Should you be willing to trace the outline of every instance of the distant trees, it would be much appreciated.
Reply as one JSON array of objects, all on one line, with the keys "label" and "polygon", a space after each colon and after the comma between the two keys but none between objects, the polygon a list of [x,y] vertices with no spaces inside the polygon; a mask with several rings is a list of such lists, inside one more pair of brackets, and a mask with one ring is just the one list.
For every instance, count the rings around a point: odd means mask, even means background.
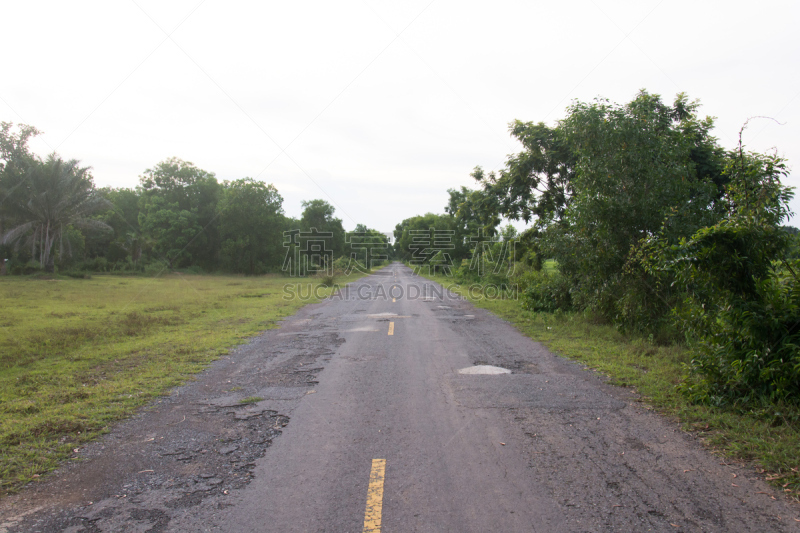
[{"label": "distant trees", "polygon": [[152,250],[152,239],[142,233],[139,224],[139,194],[136,190],[122,188],[118,189],[104,188],[97,191],[110,202],[111,208],[102,215],[102,219],[113,229],[113,233],[86,233],[85,238],[85,257],[90,258],[102,257],[110,264],[130,266],[135,271]]},{"label": "distant trees", "polygon": [[[342,220],[334,216],[334,207],[323,200],[304,201],[301,220],[289,219],[283,212],[283,199],[274,186],[249,178],[219,182],[214,174],[179,158],[169,158],[144,171],[136,188],[95,188],[89,168],[53,155],[43,162],[28,150],[28,140],[40,132],[33,127],[0,123],[0,252],[14,273],[30,272],[37,269],[53,270],[134,271],[193,268],[212,272],[218,270],[252,275],[280,271],[287,251],[284,232],[291,230],[324,233],[325,248],[333,259],[349,256]],[[368,229],[367,241],[387,241],[383,234]]]},{"label": "distant trees", "polygon": [[409,218],[396,225],[394,232],[395,242],[394,250],[397,257],[402,260],[418,264],[429,263],[435,252],[441,250],[454,260],[455,244],[455,218],[449,214],[443,215],[428,213],[426,214]]},{"label": "distant trees", "polygon": [[[409,218],[396,225],[394,232],[395,242],[394,250],[397,257],[417,265],[431,265],[440,270],[444,268],[460,268],[464,260],[471,259],[477,243],[481,240],[496,240],[501,238],[497,229],[500,222],[497,212],[496,199],[480,190],[476,191],[462,186],[460,189],[448,189],[449,198],[443,214],[430,213]],[[481,247],[477,247],[477,253],[481,254]]]},{"label": "distant trees", "polygon": [[[377,266],[384,261],[394,259],[394,251],[390,243],[390,239],[386,234],[370,228],[363,224],[357,224],[354,231],[345,235],[345,249],[349,252],[350,258],[348,266],[350,269],[362,267],[368,269]],[[357,260],[358,264],[352,262]]]}]

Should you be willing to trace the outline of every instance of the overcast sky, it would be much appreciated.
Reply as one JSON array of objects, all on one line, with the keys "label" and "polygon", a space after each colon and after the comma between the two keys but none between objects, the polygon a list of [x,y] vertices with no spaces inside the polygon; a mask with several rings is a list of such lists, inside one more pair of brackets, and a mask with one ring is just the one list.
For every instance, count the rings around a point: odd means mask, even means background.
[{"label": "overcast sky", "polygon": [[[800,157],[800,7],[798,2],[609,1],[475,2],[446,0],[273,2],[119,0],[96,2],[1,1],[3,66],[0,84],[0,120],[33,125],[45,133],[31,145],[42,156],[54,151],[93,167],[98,186],[135,187],[141,172],[172,155],[191,162],[226,181],[249,176],[277,186],[287,215],[300,216],[300,201],[321,198],[333,203],[347,230],[359,223],[387,232],[405,217],[444,210],[448,188],[474,184],[469,174],[477,164],[489,170],[501,167],[507,155],[520,149],[508,136],[508,123],[515,119],[555,123],[573,99],[588,101],[600,95],[621,104],[630,101],[641,87],[670,101],[682,90],[702,102],[701,114],[717,117],[715,133],[724,147],[733,148],[746,118],[763,114],[781,121],[756,120],[743,136],[748,149],[764,151],[774,146],[796,168]],[[788,183],[800,186],[800,172],[794,172]],[[800,213],[800,198],[792,207]]]}]

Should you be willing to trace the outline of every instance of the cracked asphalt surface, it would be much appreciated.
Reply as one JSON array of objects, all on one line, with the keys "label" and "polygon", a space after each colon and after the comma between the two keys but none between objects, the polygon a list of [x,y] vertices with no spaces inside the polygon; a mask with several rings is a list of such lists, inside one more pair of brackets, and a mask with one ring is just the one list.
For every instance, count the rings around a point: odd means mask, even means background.
[{"label": "cracked asphalt surface", "polygon": [[[213,364],[193,382],[162,398],[79,452],[85,461],[68,464],[42,482],[0,502],[0,532],[134,532],[193,531],[226,532],[357,532],[363,530],[371,460],[386,459],[381,526],[384,532],[447,531],[461,532],[514,531],[563,532],[648,531],[768,532],[800,531],[800,509],[757,478],[750,468],[729,464],[713,456],[674,424],[645,409],[629,391],[604,384],[594,373],[555,355],[498,318],[445,291],[398,263],[356,282],[338,296],[306,308]],[[464,375],[457,371],[475,365],[495,365],[512,371],[501,375]]]}]

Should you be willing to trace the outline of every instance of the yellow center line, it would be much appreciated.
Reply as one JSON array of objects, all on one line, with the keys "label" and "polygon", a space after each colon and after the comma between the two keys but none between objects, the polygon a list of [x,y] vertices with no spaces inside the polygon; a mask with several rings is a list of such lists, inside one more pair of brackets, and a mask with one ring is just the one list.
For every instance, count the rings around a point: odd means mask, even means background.
[{"label": "yellow center line", "polygon": [[394,331],[394,322],[390,322],[389,324],[388,335],[393,335]]},{"label": "yellow center line", "polygon": [[381,529],[382,511],[382,505],[384,486],[385,469],[386,459],[373,459],[367,496],[363,533],[379,533]]}]

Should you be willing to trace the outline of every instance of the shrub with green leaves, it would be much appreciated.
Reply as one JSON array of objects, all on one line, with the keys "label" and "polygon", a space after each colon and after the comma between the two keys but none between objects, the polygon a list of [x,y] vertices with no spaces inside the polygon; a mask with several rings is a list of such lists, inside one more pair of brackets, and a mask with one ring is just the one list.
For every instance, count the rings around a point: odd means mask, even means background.
[{"label": "shrub with green leaves", "polygon": [[800,404],[800,287],[794,279],[771,276],[756,283],[756,297],[749,301],[730,301],[712,316],[694,301],[685,307],[679,315],[689,333],[698,338],[697,353],[690,364],[691,376],[680,387],[696,401],[717,405],[729,404],[750,406],[763,400]]},{"label": "shrub with green leaves", "polygon": [[696,401],[718,405],[750,406],[764,401],[800,404],[800,280],[797,276],[800,261],[785,259],[791,244],[790,235],[779,226],[789,214],[788,203],[793,194],[779,179],[787,173],[784,161],[776,156],[742,152],[741,145],[738,152],[731,155],[724,171],[731,178],[723,201],[726,213],[722,220],[671,246],[661,239],[658,255],[662,269],[675,273],[677,283],[686,288],[686,295],[674,313],[697,353],[689,366],[690,376],[680,387]]},{"label": "shrub with green leaves", "polygon": [[521,292],[522,307],[527,310],[534,311],[545,311],[568,310],[572,309],[572,301],[569,281],[558,272],[549,273],[544,270],[529,270],[518,278],[522,285]]}]

